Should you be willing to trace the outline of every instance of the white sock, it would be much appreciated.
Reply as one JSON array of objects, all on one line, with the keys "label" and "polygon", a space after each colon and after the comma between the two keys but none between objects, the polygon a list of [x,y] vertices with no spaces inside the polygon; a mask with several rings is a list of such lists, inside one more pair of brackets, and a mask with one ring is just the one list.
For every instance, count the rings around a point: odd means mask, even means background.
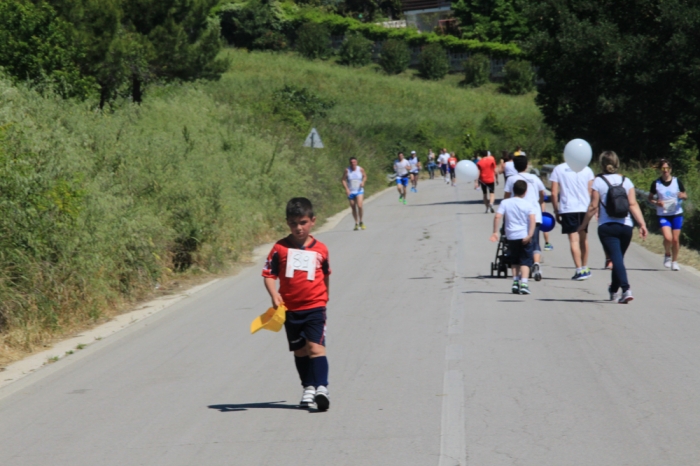
[{"label": "white sock", "polygon": [[582,267],[578,268],[576,268],[576,273],[580,273],[584,270],[586,269]]},{"label": "white sock", "polygon": [[524,284],[527,284],[528,282],[528,278],[524,278],[520,281]]}]

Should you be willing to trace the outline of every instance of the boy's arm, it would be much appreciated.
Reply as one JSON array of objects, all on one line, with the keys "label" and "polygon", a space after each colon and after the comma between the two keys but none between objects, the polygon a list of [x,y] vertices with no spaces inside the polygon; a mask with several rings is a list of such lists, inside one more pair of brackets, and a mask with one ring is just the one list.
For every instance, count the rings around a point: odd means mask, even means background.
[{"label": "boy's arm", "polygon": [[325,275],[324,278],[324,282],[326,286],[327,290],[327,295],[329,298],[330,294],[330,275]]},{"label": "boy's arm", "polygon": [[276,278],[264,277],[264,283],[265,287],[269,294],[271,298],[273,307],[277,308],[283,301],[281,295],[278,293],[276,283]]},{"label": "boy's arm", "polygon": [[490,238],[490,241],[494,242],[498,241],[498,226],[503,215],[499,213],[495,213],[497,214],[494,217],[493,228],[493,232]]},{"label": "boy's arm", "polygon": [[525,244],[529,243],[532,239],[534,235],[536,223],[536,218],[535,214],[530,214],[529,216],[528,229],[528,236],[522,240],[524,245]]}]

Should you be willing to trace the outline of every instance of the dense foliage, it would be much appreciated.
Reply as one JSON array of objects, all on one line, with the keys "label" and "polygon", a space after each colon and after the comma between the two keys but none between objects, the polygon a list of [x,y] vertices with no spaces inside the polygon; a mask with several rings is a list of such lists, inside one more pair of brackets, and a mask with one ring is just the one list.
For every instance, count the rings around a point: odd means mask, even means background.
[{"label": "dense foliage", "polygon": [[347,36],[343,42],[338,53],[340,59],[340,63],[352,66],[364,66],[372,62],[372,53],[374,45],[372,41],[357,33],[354,33]]},{"label": "dense foliage", "polygon": [[524,60],[509,60],[504,67],[504,76],[501,88],[503,92],[513,95],[518,95],[525,94],[535,89],[535,74],[532,68],[532,64],[528,61]]},{"label": "dense foliage", "polygon": [[327,58],[331,53],[331,41],[329,29],[325,25],[318,23],[309,22],[302,25],[297,32],[297,36],[295,44],[296,50],[303,56],[310,59],[323,58]]},{"label": "dense foliage", "polygon": [[510,43],[524,40],[529,36],[530,28],[524,10],[533,2],[529,0],[460,0],[452,4],[453,16],[459,20],[459,26],[464,38],[492,42]]},{"label": "dense foliage", "polygon": [[382,44],[380,55],[379,64],[387,74],[400,74],[408,68],[411,58],[411,52],[407,44],[403,40],[389,39]]},{"label": "dense foliage", "polygon": [[700,88],[697,84],[700,70],[700,3],[690,0],[603,0],[596,2],[576,0],[544,0],[535,4],[529,14],[535,34],[529,42],[528,50],[540,76],[546,83],[540,90],[537,100],[548,122],[561,140],[582,137],[591,142],[595,150],[614,149],[625,159],[649,159],[668,154],[673,141],[688,133],[696,142],[700,141],[700,132],[695,132],[700,125]]},{"label": "dense foliage", "polygon": [[57,85],[63,94],[87,97],[98,87],[101,105],[121,96],[127,96],[137,102],[141,102],[145,83],[158,80],[192,80],[202,78],[217,78],[229,64],[216,58],[221,48],[219,22],[209,17],[211,8],[216,4],[216,0],[59,0],[49,2],[42,0],[4,0],[0,5],[0,64],[14,79],[41,84],[47,83]]},{"label": "dense foliage", "polygon": [[449,72],[450,64],[447,54],[444,48],[438,44],[430,44],[423,48],[419,56],[419,63],[418,65],[421,76],[426,79],[435,80],[440,80]]},{"label": "dense foliage", "polygon": [[488,56],[481,54],[475,54],[471,56],[464,62],[465,84],[474,87],[478,87],[489,82],[491,66],[491,62]]}]

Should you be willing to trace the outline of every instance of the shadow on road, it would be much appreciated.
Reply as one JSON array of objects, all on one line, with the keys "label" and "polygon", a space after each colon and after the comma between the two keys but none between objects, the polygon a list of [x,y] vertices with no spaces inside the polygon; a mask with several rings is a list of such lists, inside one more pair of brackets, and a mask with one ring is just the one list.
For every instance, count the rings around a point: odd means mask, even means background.
[{"label": "shadow on road", "polygon": [[563,299],[545,298],[541,298],[537,301],[552,302],[556,302],[579,303],[607,303],[613,301],[609,301],[594,299],[586,300],[588,299]]},{"label": "shadow on road", "polygon": [[[426,206],[447,205],[483,205],[483,200],[469,200],[467,201],[450,201],[433,203],[423,204],[408,204],[409,206],[414,207]],[[496,200],[495,205],[500,204],[501,200]]]},{"label": "shadow on road", "polygon": [[250,403],[240,404],[227,404],[209,405],[208,408],[218,410],[221,412],[244,411],[251,409],[288,409],[299,410],[303,409],[299,405],[281,404],[286,402],[284,401],[279,401],[275,402]]},{"label": "shadow on road", "polygon": [[505,292],[487,291],[465,291],[462,293],[467,294],[504,294],[509,295],[514,293],[511,292]]}]

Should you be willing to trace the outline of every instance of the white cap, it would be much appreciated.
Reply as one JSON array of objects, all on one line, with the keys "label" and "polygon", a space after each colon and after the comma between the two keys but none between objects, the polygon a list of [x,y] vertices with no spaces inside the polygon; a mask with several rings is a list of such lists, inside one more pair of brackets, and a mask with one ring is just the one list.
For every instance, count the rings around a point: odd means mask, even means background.
[{"label": "white cap", "polygon": [[411,151],[411,154],[416,154],[416,151]]},{"label": "white cap", "polygon": [[487,151],[487,155],[491,156],[492,155],[490,151]]}]

